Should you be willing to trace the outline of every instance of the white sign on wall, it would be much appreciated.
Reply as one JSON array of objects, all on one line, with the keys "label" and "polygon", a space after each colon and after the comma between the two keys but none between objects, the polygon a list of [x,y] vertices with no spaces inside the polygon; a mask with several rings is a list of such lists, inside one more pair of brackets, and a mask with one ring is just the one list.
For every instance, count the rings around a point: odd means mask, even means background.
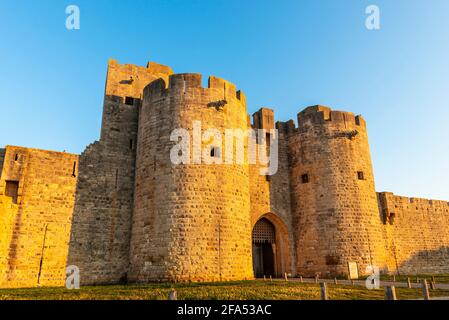
[{"label": "white sign on wall", "polygon": [[350,279],[358,279],[359,277],[358,266],[356,262],[348,262],[348,266],[349,274]]}]

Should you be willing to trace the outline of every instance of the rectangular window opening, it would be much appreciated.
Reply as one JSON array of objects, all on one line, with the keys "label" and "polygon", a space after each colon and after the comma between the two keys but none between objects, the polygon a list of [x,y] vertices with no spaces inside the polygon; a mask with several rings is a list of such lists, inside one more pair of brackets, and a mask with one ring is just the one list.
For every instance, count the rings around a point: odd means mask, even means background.
[{"label": "rectangular window opening", "polygon": [[132,97],[126,97],[125,100],[125,104],[128,105],[133,106],[134,104],[134,98]]},{"label": "rectangular window opening", "polygon": [[309,176],[308,174],[304,174],[301,176],[301,180],[303,184],[308,183],[309,183]]},{"label": "rectangular window opening", "polygon": [[357,174],[359,180],[365,180],[364,176],[364,172],[362,171],[358,171]]},{"label": "rectangular window opening", "polygon": [[212,147],[211,149],[210,156],[213,157],[220,158],[221,156],[220,148],[218,147]]},{"label": "rectangular window opening", "polygon": [[10,197],[12,199],[12,203],[17,204],[18,198],[19,182],[17,181],[6,181],[5,195],[8,197]]},{"label": "rectangular window opening", "polygon": [[269,150],[271,142],[271,134],[267,132],[266,135],[266,145],[268,149]]}]

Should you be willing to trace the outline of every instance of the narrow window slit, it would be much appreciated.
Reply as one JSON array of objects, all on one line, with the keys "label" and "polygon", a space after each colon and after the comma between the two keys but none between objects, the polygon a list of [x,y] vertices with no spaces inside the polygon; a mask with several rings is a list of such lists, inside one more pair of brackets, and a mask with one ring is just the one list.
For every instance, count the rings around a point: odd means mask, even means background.
[{"label": "narrow window slit", "polygon": [[134,104],[134,98],[132,97],[126,97],[125,100],[125,104],[128,105],[133,106]]},{"label": "narrow window slit", "polygon": [[364,173],[363,171],[358,171],[357,174],[359,180],[365,180]]},{"label": "narrow window slit", "polygon": [[18,198],[19,182],[17,181],[6,181],[5,196],[11,198],[13,204],[17,204],[18,202]]},{"label": "narrow window slit", "polygon": [[304,174],[301,176],[301,180],[303,184],[309,183],[309,176],[308,174]]},{"label": "narrow window slit", "polygon": [[77,162],[75,161],[73,165],[72,173],[72,177],[76,177],[76,168]]},{"label": "narrow window slit", "polygon": [[216,158],[217,158],[221,157],[220,148],[218,147],[212,147],[210,152],[210,156]]}]

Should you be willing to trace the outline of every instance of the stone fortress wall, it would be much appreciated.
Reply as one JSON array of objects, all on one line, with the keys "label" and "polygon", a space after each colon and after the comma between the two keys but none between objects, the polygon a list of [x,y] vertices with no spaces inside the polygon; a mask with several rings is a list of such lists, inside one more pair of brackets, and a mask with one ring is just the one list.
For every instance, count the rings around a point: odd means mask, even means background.
[{"label": "stone fortress wall", "polygon": [[[252,232],[258,222],[267,220],[273,227],[276,238],[272,241],[273,275],[310,276],[319,274],[324,277],[348,274],[348,262],[357,263],[360,274],[365,274],[367,265],[377,265],[385,274],[449,273],[449,202],[400,197],[386,192],[376,194],[366,124],[362,117],[321,106],[309,107],[298,114],[298,127],[293,120],[275,123],[273,109],[262,108],[250,117],[247,113],[245,96],[231,82],[211,76],[205,88],[200,74],[176,74],[168,67],[154,63],[141,67],[109,60],[100,140],[88,146],[80,156],[70,154],[8,146],[0,151],[0,287],[29,287],[41,285],[64,285],[65,266],[75,265],[80,268],[82,285],[158,281],[222,281],[254,278]],[[205,141],[200,145],[206,150],[203,155],[190,148],[191,164],[173,165],[169,158],[171,148],[177,143],[169,137],[175,128],[193,129],[194,121],[201,121],[202,130],[214,128],[224,135],[226,129],[277,129],[279,160],[277,173],[271,176],[259,175],[262,165],[249,163],[247,157],[242,164],[213,164],[195,163],[195,159],[214,161],[223,156],[227,141]],[[256,152],[265,145],[256,145]]]},{"label": "stone fortress wall", "polygon": [[78,266],[82,275],[83,283],[107,283],[126,282],[129,259],[131,230],[133,217],[135,174],[135,165],[139,109],[141,104],[144,86],[159,78],[167,78],[172,72],[170,68],[149,62],[146,68],[128,64],[120,65],[114,60],[110,60],[108,65],[100,140],[87,147],[80,157],[80,175],[78,181],[69,252],[68,264]]},{"label": "stone fortress wall", "polygon": [[[174,165],[170,159],[170,151],[177,142],[170,139],[173,130],[181,128],[193,131],[194,121],[200,121],[202,131],[212,128],[216,130],[224,137],[226,129],[247,129],[246,103],[244,95],[232,84],[222,79],[210,76],[207,88],[203,88],[201,74],[176,74],[169,77],[168,82],[162,79],[154,82],[145,88],[142,107],[139,116],[134,220],[131,243],[130,280],[135,281],[173,280],[178,281],[209,281],[247,279],[252,278],[250,210],[249,192],[248,163],[238,164],[207,164],[203,162],[215,160],[217,156],[211,156],[212,148],[223,155],[225,141],[204,140],[200,150],[194,149],[193,132],[191,135],[190,164]],[[225,105],[221,108],[215,107],[220,101]]]},{"label": "stone fortress wall", "polygon": [[449,202],[416,198],[401,197],[388,192],[378,193],[379,205],[383,227],[387,267],[390,272],[401,274],[424,274],[449,273]]},{"label": "stone fortress wall", "polygon": [[24,148],[11,146],[7,146],[2,152],[4,159],[0,174],[0,287],[19,287],[50,286],[60,285],[64,283],[69,243],[78,169],[78,156],[72,154]]},{"label": "stone fortress wall", "polygon": [[319,273],[324,276],[346,273],[349,262],[356,262],[363,271],[369,265],[380,265],[384,259],[383,254],[381,225],[379,221],[379,214],[365,120],[348,112],[333,111],[324,106],[315,106],[306,109],[298,114],[298,129],[291,137],[289,143],[292,195],[293,231],[296,237],[297,267],[298,272],[308,275]]}]

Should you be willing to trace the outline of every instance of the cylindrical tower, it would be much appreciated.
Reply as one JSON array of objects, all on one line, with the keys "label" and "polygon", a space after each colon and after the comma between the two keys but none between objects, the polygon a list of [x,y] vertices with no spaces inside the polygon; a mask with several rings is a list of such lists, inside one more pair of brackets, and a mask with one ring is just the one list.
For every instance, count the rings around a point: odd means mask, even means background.
[{"label": "cylindrical tower", "polygon": [[[249,171],[247,161],[240,163],[224,164],[226,128],[246,130],[247,126],[246,102],[243,93],[237,92],[234,85],[222,79],[210,77],[208,88],[202,88],[201,74],[177,74],[169,76],[168,87],[162,78],[146,86],[139,116],[136,168],[135,201],[132,232],[129,280],[141,282],[158,280],[181,281],[220,281],[252,278],[250,205],[249,196]],[[173,164],[170,158],[171,151],[181,140],[188,144],[187,158],[190,163]],[[201,140],[201,132],[214,128],[222,137],[222,141],[206,138]],[[188,137],[171,137],[175,129],[187,130]],[[205,161],[217,161],[222,158],[223,164],[206,164]]]},{"label": "cylindrical tower", "polygon": [[351,113],[335,111],[323,106],[308,107],[298,114],[298,132],[291,137],[289,143],[289,150],[291,157],[292,212],[294,224],[298,274],[311,276],[317,273],[327,276],[347,275],[349,262],[357,263],[359,274],[364,274],[367,266],[376,266],[382,269],[384,262],[382,241],[381,222],[375,189],[372,165],[365,122],[361,116],[355,116]]}]

